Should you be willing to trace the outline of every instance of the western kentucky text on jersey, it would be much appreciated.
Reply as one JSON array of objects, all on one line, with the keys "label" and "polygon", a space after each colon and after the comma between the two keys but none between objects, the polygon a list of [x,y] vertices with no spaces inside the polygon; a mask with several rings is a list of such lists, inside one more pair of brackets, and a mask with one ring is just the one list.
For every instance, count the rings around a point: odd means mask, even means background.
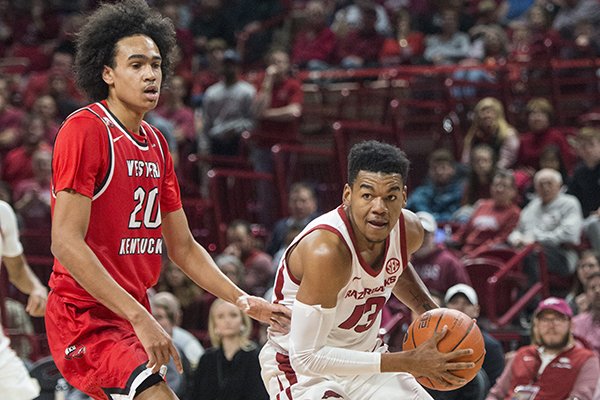
[{"label": "western kentucky text on jersey", "polygon": [[160,178],[160,170],[157,163],[139,160],[130,160],[126,160],[127,166],[128,176],[158,178]]},{"label": "western kentucky text on jersey", "polygon": [[119,255],[144,254],[162,254],[162,238],[122,238],[120,246]]}]

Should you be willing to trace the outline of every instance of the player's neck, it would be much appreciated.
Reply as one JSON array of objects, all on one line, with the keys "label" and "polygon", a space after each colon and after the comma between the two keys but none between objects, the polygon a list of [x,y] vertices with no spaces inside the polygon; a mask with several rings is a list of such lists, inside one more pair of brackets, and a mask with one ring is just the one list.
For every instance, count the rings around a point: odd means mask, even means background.
[{"label": "player's neck", "polygon": [[114,116],[130,131],[137,134],[140,132],[140,127],[144,114],[127,107],[124,103],[114,99],[109,96],[106,100],[109,109]]}]

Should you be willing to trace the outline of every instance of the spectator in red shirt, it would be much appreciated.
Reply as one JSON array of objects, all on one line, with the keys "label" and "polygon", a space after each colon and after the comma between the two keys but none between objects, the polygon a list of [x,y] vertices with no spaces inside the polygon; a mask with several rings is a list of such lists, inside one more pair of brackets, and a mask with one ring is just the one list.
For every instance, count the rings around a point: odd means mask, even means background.
[{"label": "spectator in red shirt", "polygon": [[337,57],[342,68],[358,68],[372,66],[377,66],[379,61],[379,56],[385,40],[384,36],[377,32],[375,25],[377,20],[377,13],[375,8],[370,5],[364,5],[360,8],[362,15],[360,27],[351,31],[338,41]]},{"label": "spectator in red shirt", "polygon": [[[281,50],[274,50],[269,57],[269,65],[266,70],[264,78],[257,91],[256,104],[256,113],[258,120],[258,125],[254,133],[254,143],[270,151],[272,145],[279,142],[294,142],[298,140],[297,133],[297,122],[302,113],[303,94],[300,81],[290,75],[290,60],[288,54]],[[272,172],[272,167],[259,163],[255,165],[255,169],[264,172]],[[260,154],[260,161],[264,161],[265,155],[270,160],[270,155]]]},{"label": "spectator in red shirt", "polygon": [[262,297],[271,286],[275,271],[272,268],[272,257],[257,247],[257,243],[252,233],[252,228],[249,222],[242,220],[236,220],[231,222],[227,228],[227,239],[228,245],[222,253],[235,256],[243,262],[245,269],[244,286],[251,294]]},{"label": "spectator in red shirt", "polygon": [[540,155],[546,147],[553,145],[558,147],[567,168],[567,172],[572,172],[576,161],[576,157],[572,148],[569,144],[565,134],[556,128],[551,127],[551,121],[554,111],[550,102],[544,98],[534,98],[527,103],[527,111],[529,132],[524,133],[520,135],[520,145],[517,157],[517,166],[523,168],[531,169],[535,171],[539,168]]},{"label": "spectator in red shirt", "polygon": [[23,103],[25,107],[30,108],[38,97],[49,92],[52,87],[49,82],[56,76],[63,77],[66,89],[73,100],[82,100],[82,97],[73,78],[72,70],[74,57],[72,49],[67,45],[57,47],[52,56],[51,64],[49,69],[36,72],[32,74],[23,93]]},{"label": "spectator in red shirt", "polygon": [[23,111],[14,107],[10,104],[6,94],[0,92],[0,152],[3,153],[13,148],[18,144],[20,137],[20,129],[25,115]]},{"label": "spectator in red shirt", "polygon": [[24,121],[23,141],[20,146],[10,151],[6,156],[3,162],[2,180],[8,183],[13,190],[22,181],[34,177],[32,162],[32,158],[34,153],[39,150],[51,152],[51,147],[44,141],[45,129],[44,121],[40,116],[32,115]]},{"label": "spectator in red shirt", "polygon": [[302,29],[295,35],[292,50],[292,63],[302,69],[317,70],[321,70],[329,68],[336,45],[336,37],[334,33],[327,25],[327,13],[324,4],[320,1],[312,0],[306,5],[305,12],[305,21]]},{"label": "spectator in red shirt", "polygon": [[380,61],[382,65],[389,65],[410,64],[417,63],[423,54],[424,48],[424,34],[418,31],[412,29],[411,20],[411,15],[406,9],[400,9],[396,16],[395,36],[390,38],[386,38],[383,44],[380,55]]},{"label": "spectator in red shirt", "polygon": [[468,222],[460,227],[453,235],[448,244],[460,249],[464,255],[469,256],[473,254],[483,247],[490,247],[504,244],[512,231],[517,225],[520,213],[519,207],[514,204],[517,191],[514,175],[506,170],[498,170],[495,174],[491,186],[491,199],[483,199],[476,203],[474,212]]}]

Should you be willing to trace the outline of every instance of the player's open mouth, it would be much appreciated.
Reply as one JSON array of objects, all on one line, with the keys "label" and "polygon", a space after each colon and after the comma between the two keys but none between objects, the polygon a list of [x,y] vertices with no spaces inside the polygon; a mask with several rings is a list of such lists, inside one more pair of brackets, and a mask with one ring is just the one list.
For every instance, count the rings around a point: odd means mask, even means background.
[{"label": "player's open mouth", "polygon": [[151,100],[156,100],[158,97],[159,93],[158,88],[157,88],[153,86],[145,89],[144,92],[145,96]]},{"label": "player's open mouth", "polygon": [[367,222],[374,227],[378,229],[379,229],[383,228],[387,226],[387,222],[386,221],[382,221],[372,220]]}]

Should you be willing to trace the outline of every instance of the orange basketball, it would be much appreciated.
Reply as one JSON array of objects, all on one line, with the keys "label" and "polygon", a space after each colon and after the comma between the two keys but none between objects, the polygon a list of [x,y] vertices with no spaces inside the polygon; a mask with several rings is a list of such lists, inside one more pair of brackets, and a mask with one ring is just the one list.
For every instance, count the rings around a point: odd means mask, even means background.
[{"label": "orange basketball", "polygon": [[[462,349],[473,348],[473,354],[452,360],[458,362],[475,362],[475,367],[470,369],[450,371],[454,374],[469,381],[473,379],[482,366],[485,354],[484,339],[478,326],[470,317],[460,311],[446,308],[438,308],[426,312],[412,322],[405,335],[403,343],[403,350],[409,350],[413,349],[443,329],[444,325],[448,325],[448,330],[445,336],[438,344],[438,351],[445,353]],[[440,383],[427,377],[416,377],[417,381],[427,388],[444,391],[456,389],[462,386],[444,386]]]}]

